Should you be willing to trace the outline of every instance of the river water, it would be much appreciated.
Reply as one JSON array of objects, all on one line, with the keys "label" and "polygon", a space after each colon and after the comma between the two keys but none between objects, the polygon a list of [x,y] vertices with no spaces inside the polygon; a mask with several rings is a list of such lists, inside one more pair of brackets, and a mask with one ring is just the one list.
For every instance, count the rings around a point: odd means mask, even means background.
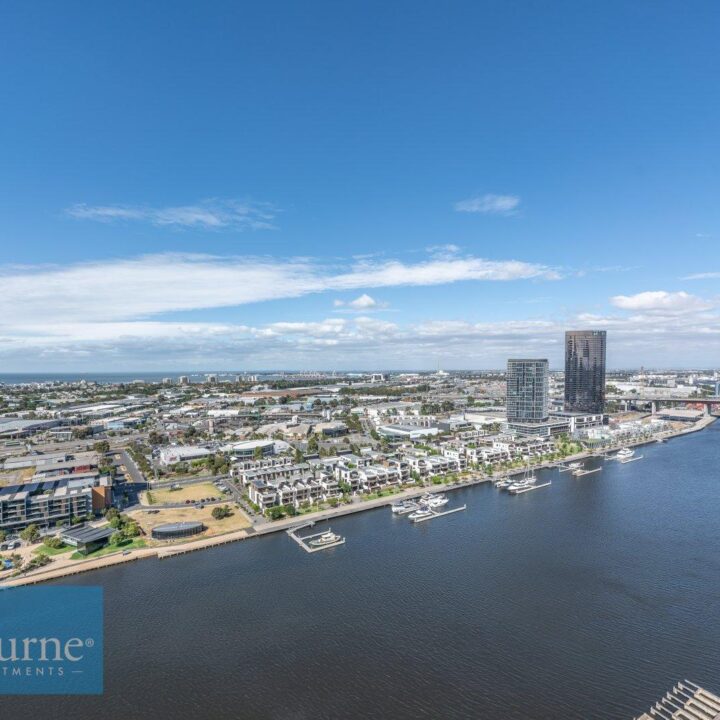
[{"label": "river water", "polygon": [[347,537],[346,545],[309,555],[282,533],[166,560],[147,560],[66,580],[62,584],[102,584],[106,597],[106,690],[102,698],[0,698],[0,717],[123,720],[177,719],[468,718],[507,720],[559,718],[628,719],[645,710],[679,679],[687,678],[720,692],[720,422],[702,432],[639,449],[642,460],[624,465],[609,460],[599,473],[579,479],[550,469],[539,474],[553,485],[515,498],[484,484],[452,493],[450,507],[467,503],[467,511],[415,525],[383,508],[332,521],[331,528]]}]

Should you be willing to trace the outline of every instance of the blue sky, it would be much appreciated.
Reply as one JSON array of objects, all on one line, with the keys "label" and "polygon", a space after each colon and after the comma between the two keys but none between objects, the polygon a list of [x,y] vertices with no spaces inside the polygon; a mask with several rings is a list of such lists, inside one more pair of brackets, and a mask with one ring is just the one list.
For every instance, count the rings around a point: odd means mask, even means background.
[{"label": "blue sky", "polygon": [[4,3],[0,27],[0,135],[0,364],[6,371],[295,368],[485,368],[502,366],[508,356],[534,354],[560,366],[563,330],[570,327],[607,328],[611,366],[713,366],[720,356],[720,118],[718,29],[720,6],[713,2],[500,2],[309,2]]}]

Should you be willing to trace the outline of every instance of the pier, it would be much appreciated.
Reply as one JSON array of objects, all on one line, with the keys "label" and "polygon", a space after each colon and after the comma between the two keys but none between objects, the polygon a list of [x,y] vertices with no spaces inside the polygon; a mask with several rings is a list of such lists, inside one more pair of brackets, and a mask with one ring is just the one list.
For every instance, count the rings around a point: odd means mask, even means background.
[{"label": "pier", "polygon": [[571,468],[570,465],[559,464],[555,466],[558,470],[559,473],[570,472],[574,472],[580,468]]},{"label": "pier", "polygon": [[335,541],[316,546],[313,546],[309,543],[314,539],[319,538],[326,533],[331,531],[329,528],[325,531],[309,535],[301,536],[296,534],[298,531],[308,527],[312,527],[315,523],[310,523],[288,530],[286,534],[308,553],[313,553],[318,551],[345,544],[346,540],[342,537]]},{"label": "pier", "polygon": [[580,477],[600,472],[602,470],[602,466],[594,469],[589,470],[583,469],[577,470],[572,473],[575,477]]},{"label": "pier", "polygon": [[637,456],[620,460],[620,464],[625,464],[639,460],[643,459],[644,456],[640,455],[641,456]]},{"label": "pier", "polygon": [[415,523],[423,522],[428,520],[466,510],[466,505],[441,512],[431,509],[432,515],[427,516],[419,518],[414,518],[413,521]]},{"label": "pier", "polygon": [[699,720],[716,720],[720,715],[720,698],[692,682],[687,680],[679,683],[650,709],[649,713],[644,713],[635,720],[672,720],[676,719]]},{"label": "pier", "polygon": [[516,495],[521,494],[542,488],[551,485],[551,481],[550,481],[537,485],[530,485],[521,489],[517,489],[509,490],[509,494]]}]

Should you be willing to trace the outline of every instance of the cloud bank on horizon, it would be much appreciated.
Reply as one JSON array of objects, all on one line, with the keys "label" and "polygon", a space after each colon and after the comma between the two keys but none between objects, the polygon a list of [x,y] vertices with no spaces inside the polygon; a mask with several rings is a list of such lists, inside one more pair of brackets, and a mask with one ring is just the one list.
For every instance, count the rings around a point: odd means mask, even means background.
[{"label": "cloud bank on horizon", "polygon": [[[31,369],[125,369],[242,368],[327,369],[381,368],[394,369],[433,367],[438,360],[448,369],[500,367],[511,354],[549,357],[556,367],[561,364],[563,331],[573,326],[607,329],[610,335],[611,365],[627,365],[632,357],[662,357],[671,365],[673,346],[710,361],[720,344],[720,300],[679,291],[649,291],[609,297],[605,313],[579,311],[548,318],[503,318],[479,322],[432,314],[421,319],[404,320],[402,292],[410,288],[448,287],[463,284],[469,297],[479,297],[488,284],[562,283],[571,273],[542,264],[513,260],[495,260],[459,254],[459,248],[432,250],[421,260],[378,259],[321,261],[310,258],[251,257],[169,253],[74,264],[60,267],[6,267],[0,271],[0,356],[6,368]],[[347,312],[350,317],[328,317],[315,310],[316,317],[255,322],[258,308],[277,301],[296,301],[310,297],[327,298],[325,312]],[[400,294],[401,301],[392,302],[392,320],[371,315],[390,306],[368,293],[379,289]],[[213,315],[229,307],[240,313],[243,322]],[[211,313],[198,320],[197,313]]]}]

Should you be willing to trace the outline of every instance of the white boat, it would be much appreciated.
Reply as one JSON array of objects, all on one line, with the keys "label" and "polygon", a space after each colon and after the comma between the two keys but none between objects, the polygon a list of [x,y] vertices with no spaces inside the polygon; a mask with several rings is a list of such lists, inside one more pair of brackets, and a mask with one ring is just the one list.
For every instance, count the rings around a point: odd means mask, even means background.
[{"label": "white boat", "polygon": [[434,514],[430,509],[422,508],[415,511],[409,515],[409,519],[413,520],[428,517]]},{"label": "white boat", "polygon": [[507,488],[511,483],[511,481],[507,479],[503,479],[495,482],[494,485],[497,488]]},{"label": "white boat", "polygon": [[569,470],[575,470],[579,469],[583,466],[583,462],[573,462],[568,465]]},{"label": "white boat", "polygon": [[438,496],[432,496],[428,499],[423,501],[423,504],[430,508],[441,507],[445,505],[449,502],[448,498],[444,495],[440,495]]},{"label": "white boat", "polygon": [[620,460],[628,459],[634,455],[635,451],[631,449],[627,448],[622,448],[615,456]]},{"label": "white boat", "polygon": [[338,535],[329,530],[316,539],[309,541],[309,545],[315,547],[319,547],[331,544],[337,542],[342,539],[341,536]]},{"label": "white boat", "polygon": [[506,488],[511,493],[530,487],[535,483],[535,478],[533,478],[532,481],[523,480],[511,484]]},{"label": "white boat", "polygon": [[393,503],[391,507],[393,513],[402,513],[410,507],[414,509],[416,507],[415,503],[412,503],[406,500]]}]

